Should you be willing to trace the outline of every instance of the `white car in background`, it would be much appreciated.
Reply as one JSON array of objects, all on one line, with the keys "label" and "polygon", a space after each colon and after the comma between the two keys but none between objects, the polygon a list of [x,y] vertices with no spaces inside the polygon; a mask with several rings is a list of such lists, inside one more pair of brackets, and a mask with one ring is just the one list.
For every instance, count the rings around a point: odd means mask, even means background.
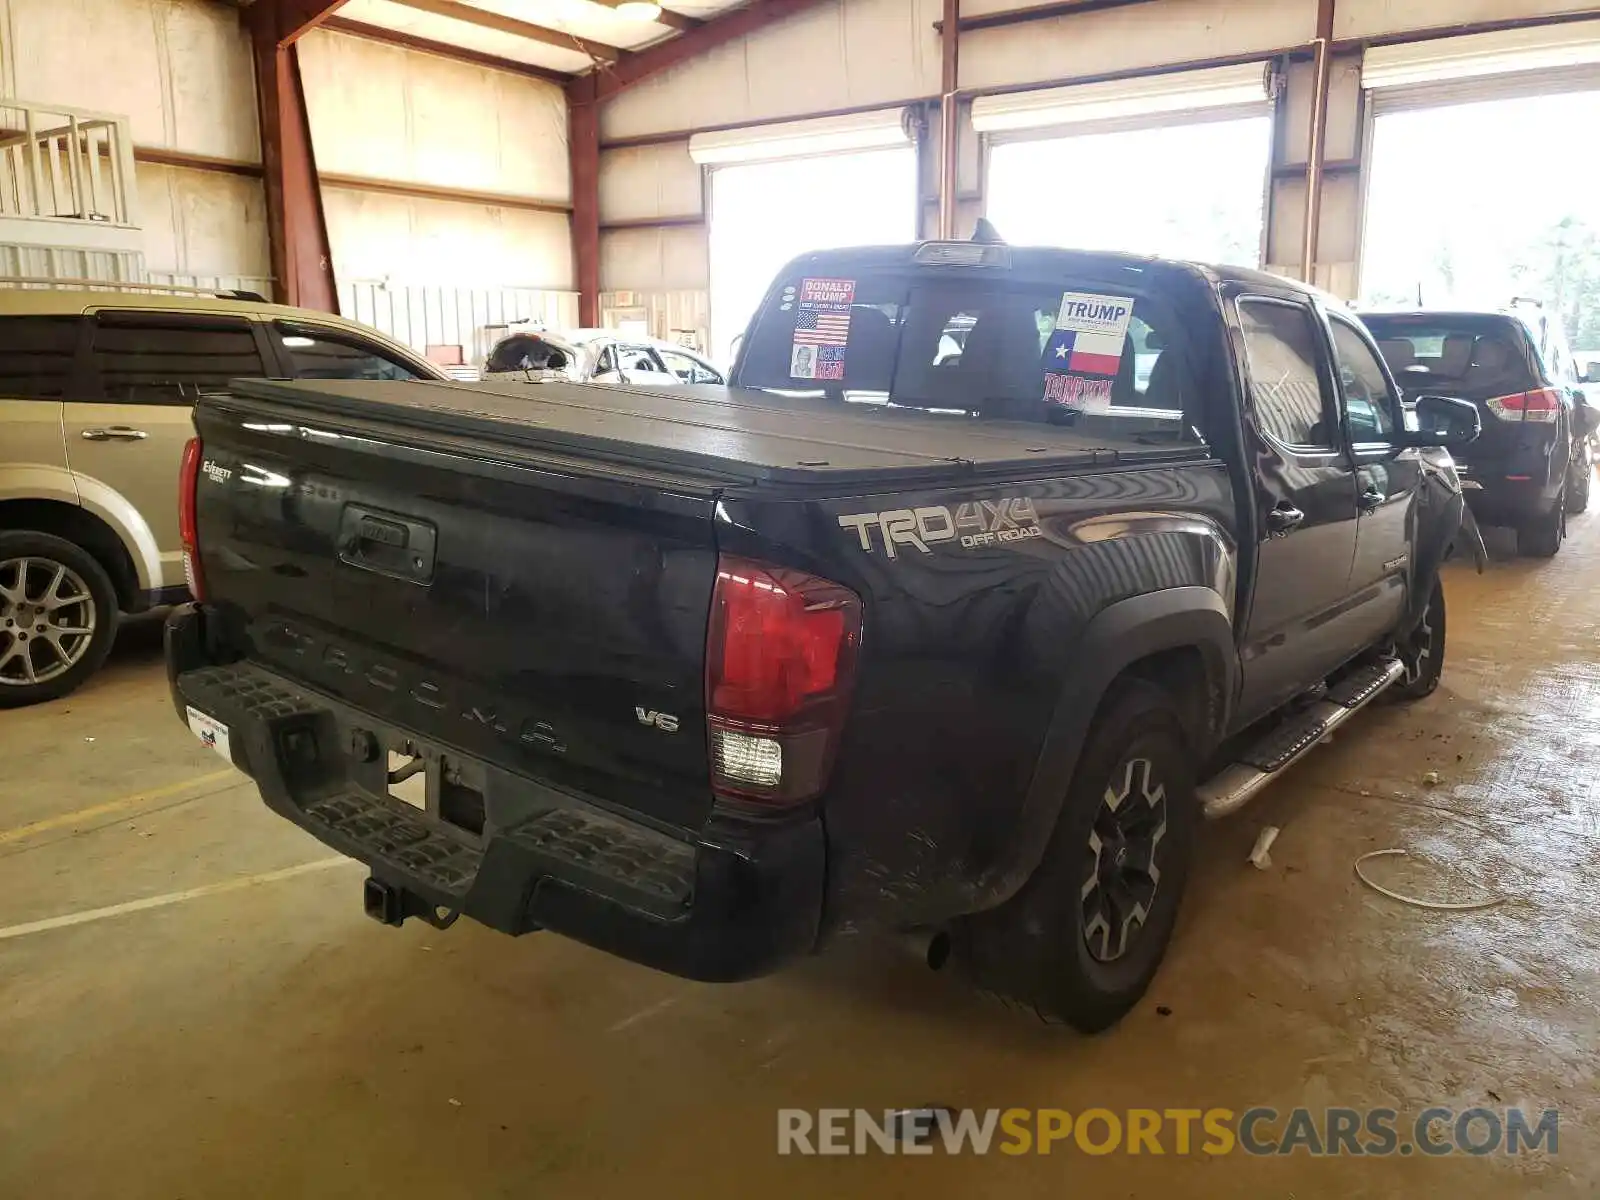
[{"label": "white car in background", "polygon": [[683,346],[653,338],[628,335],[615,330],[581,329],[569,331],[524,331],[511,334],[497,343],[486,357],[481,377],[486,380],[518,379],[536,383],[555,380],[666,385],[689,384],[725,384],[726,375],[702,355]]}]

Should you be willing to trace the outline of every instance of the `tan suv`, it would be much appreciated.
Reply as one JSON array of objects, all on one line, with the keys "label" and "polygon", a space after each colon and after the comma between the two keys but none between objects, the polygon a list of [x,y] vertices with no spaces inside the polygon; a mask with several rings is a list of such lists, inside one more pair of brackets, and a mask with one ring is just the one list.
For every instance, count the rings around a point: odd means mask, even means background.
[{"label": "tan suv", "polygon": [[102,664],[113,640],[119,616],[185,598],[176,484],[196,394],[239,377],[442,379],[443,373],[413,352],[364,326],[327,314],[226,297],[86,291],[0,290],[0,708],[60,697],[79,685]]}]

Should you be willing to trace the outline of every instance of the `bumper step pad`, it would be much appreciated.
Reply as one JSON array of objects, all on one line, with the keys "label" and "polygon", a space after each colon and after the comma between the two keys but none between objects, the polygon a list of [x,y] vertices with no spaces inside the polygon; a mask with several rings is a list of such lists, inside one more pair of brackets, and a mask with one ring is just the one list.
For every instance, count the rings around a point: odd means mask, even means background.
[{"label": "bumper step pad", "polygon": [[273,747],[282,742],[281,731],[315,725],[325,734],[334,734],[336,703],[248,662],[184,671],[177,680],[182,700],[241,732],[254,729],[267,735],[235,739],[258,748],[240,757],[238,764],[255,777],[270,805],[334,848],[369,865],[377,875],[423,896],[429,903],[462,907],[489,857],[513,855],[533,878],[549,877],[666,920],[681,917],[694,901],[697,853],[691,845],[599,811],[577,800],[559,803],[477,838],[388,796],[378,796],[348,781],[341,749],[331,752],[322,741],[313,787],[290,786]]},{"label": "bumper step pad", "polygon": [[422,816],[413,816],[384,801],[353,791],[339,793],[305,804],[301,810],[310,823],[321,827],[330,843],[355,849],[364,861],[374,859],[449,896],[464,899],[482,864],[482,852],[438,828]]},{"label": "bumper step pad", "polygon": [[686,844],[650,834],[597,813],[555,808],[504,831],[504,836],[522,848],[571,864],[572,869],[564,873],[568,879],[604,894],[618,881],[625,881],[632,890],[643,891],[670,908],[686,907],[693,899],[695,864],[693,849]]}]

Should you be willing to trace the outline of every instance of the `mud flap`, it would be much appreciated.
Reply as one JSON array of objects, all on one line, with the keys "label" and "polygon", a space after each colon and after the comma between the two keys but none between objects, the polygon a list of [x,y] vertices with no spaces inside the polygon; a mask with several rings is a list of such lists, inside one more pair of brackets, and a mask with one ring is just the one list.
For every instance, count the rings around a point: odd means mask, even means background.
[{"label": "mud flap", "polygon": [[1459,550],[1464,542],[1470,547],[1478,573],[1483,574],[1486,568],[1488,558],[1485,544],[1479,528],[1469,506],[1462,502],[1461,507],[1460,525],[1451,546],[1451,552]]},{"label": "mud flap", "polygon": [[1466,503],[1452,462],[1447,458],[1441,461],[1424,456],[1420,485],[1424,491],[1421,500],[1414,553],[1414,587],[1406,616],[1397,633],[1402,637],[1408,634],[1421,619],[1432,591],[1432,583],[1443,561],[1457,550],[1470,550],[1481,574],[1485,569],[1487,554],[1480,531]]}]

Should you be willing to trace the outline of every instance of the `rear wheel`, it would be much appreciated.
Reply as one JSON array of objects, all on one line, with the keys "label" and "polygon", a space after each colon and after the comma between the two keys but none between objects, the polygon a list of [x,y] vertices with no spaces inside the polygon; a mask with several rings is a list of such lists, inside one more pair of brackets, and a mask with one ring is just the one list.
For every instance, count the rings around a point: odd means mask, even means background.
[{"label": "rear wheel", "polygon": [[1551,558],[1558,553],[1563,543],[1565,534],[1565,487],[1550,512],[1540,516],[1517,530],[1518,552],[1525,556]]},{"label": "rear wheel", "polygon": [[103,663],[116,633],[117,609],[113,584],[98,560],[76,544],[50,534],[29,531],[0,533],[0,708],[22,706],[60,697],[80,686]]},{"label": "rear wheel", "polygon": [[1391,686],[1390,693],[1395,699],[1408,700],[1421,699],[1436,690],[1440,681],[1445,654],[1446,624],[1444,592],[1440,581],[1436,577],[1423,616],[1414,630],[1396,646],[1396,655],[1406,670],[1401,679]]},{"label": "rear wheel", "polygon": [[1042,862],[1018,894],[997,910],[966,919],[955,931],[956,949],[979,984],[1033,1009],[1046,1022],[1064,1022],[1090,1034],[1113,1025],[1143,997],[1160,963],[1174,927],[1194,845],[1197,808],[1193,792],[1195,764],[1171,698],[1147,682],[1125,681],[1109,696],[1095,722]]},{"label": "rear wheel", "polygon": [[1587,440],[1575,447],[1572,455],[1567,490],[1567,512],[1571,514],[1580,514],[1585,512],[1589,504],[1593,473],[1593,467],[1590,461]]}]

